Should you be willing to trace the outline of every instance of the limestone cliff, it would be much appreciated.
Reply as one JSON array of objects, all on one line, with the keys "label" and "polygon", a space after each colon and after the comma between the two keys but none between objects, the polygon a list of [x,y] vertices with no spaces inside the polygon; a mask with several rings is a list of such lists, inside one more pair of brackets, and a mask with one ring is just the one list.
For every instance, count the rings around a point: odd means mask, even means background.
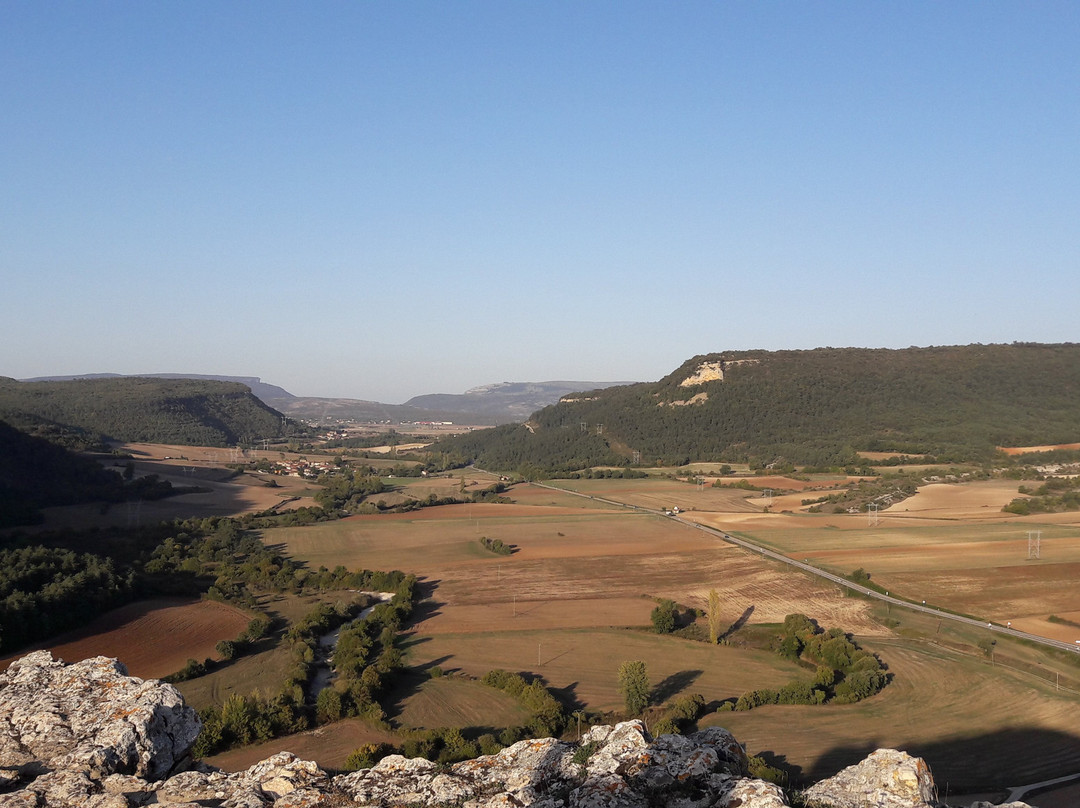
[{"label": "limestone cliff", "polygon": [[[131,808],[135,806],[250,808],[308,808],[351,805],[476,808],[662,808],[782,808],[789,804],[779,787],[747,776],[747,757],[741,745],[723,728],[710,728],[686,737],[668,735],[652,738],[639,721],[591,728],[579,744],[550,739],[522,741],[494,755],[443,767],[425,760],[390,756],[371,769],[331,777],[314,763],[281,752],[241,773],[226,773],[191,761],[188,753],[200,727],[197,716],[171,685],[129,677],[121,663],[101,657],[69,665],[52,659],[48,652],[35,652],[15,662],[0,677],[0,807],[51,808]],[[805,795],[806,805],[842,808],[929,808],[937,804],[934,783],[924,761],[893,750],[878,750],[862,763],[812,787]]]}]

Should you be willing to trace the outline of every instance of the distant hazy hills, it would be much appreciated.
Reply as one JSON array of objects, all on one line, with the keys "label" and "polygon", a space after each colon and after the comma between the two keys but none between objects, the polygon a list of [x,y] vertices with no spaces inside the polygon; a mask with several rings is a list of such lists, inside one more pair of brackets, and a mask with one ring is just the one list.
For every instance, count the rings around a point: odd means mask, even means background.
[{"label": "distant hazy hills", "polygon": [[407,401],[405,405],[423,409],[465,412],[493,416],[502,421],[525,421],[531,414],[544,407],[553,404],[571,393],[589,391],[631,383],[627,382],[549,381],[532,383],[528,382],[520,383],[504,382],[477,387],[460,394],[431,394],[418,396]]},{"label": "distant hazy hills", "polygon": [[771,463],[775,461],[828,466],[858,462],[856,451],[883,450],[932,455],[941,460],[990,458],[997,447],[1080,442],[1080,345],[1011,344],[889,349],[822,349],[799,351],[735,351],[697,356],[660,381],[608,388],[536,411],[526,426],[503,426],[440,442],[439,447],[493,469],[517,469],[527,464],[549,469],[573,469],[600,464],[646,463],[680,464],[690,460]]},{"label": "distant hazy hills", "polygon": [[432,394],[415,397],[400,405],[351,398],[305,397],[296,396],[281,387],[263,382],[259,377],[167,373],[141,374],[135,376],[107,373],[73,376],[49,376],[22,380],[29,382],[127,378],[188,379],[232,382],[247,385],[256,397],[274,409],[293,418],[316,422],[349,420],[398,423],[403,422],[445,421],[483,425],[490,425],[524,421],[535,411],[556,402],[569,393],[605,388],[626,382],[555,381],[515,383],[505,382],[476,387],[461,394]]}]

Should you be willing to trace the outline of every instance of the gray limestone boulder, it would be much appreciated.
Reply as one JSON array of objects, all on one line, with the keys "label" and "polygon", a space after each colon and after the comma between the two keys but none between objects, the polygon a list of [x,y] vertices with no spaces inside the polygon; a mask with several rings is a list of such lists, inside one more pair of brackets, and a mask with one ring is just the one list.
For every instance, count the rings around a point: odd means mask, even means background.
[{"label": "gray limestone boulder", "polygon": [[937,803],[937,792],[930,770],[924,760],[912,756],[905,752],[889,749],[878,749],[864,760],[809,788],[803,793],[807,802],[833,808],[933,808]]},{"label": "gray limestone boulder", "polygon": [[201,727],[198,717],[172,685],[129,677],[122,663],[101,656],[67,666],[43,650],[14,661],[0,677],[0,766],[29,773],[82,772],[96,780],[118,773],[156,780],[183,766]]}]

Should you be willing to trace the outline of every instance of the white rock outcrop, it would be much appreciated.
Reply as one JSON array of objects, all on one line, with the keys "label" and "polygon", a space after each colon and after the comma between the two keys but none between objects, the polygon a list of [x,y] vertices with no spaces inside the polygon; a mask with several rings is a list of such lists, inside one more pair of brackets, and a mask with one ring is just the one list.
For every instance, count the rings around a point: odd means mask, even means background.
[{"label": "white rock outcrop", "polygon": [[128,676],[123,664],[101,656],[70,665],[54,660],[49,653],[41,650],[14,661],[0,677],[0,768],[31,773],[85,773],[88,778],[99,780],[112,774],[127,774],[156,780],[181,767],[200,730],[199,718],[173,686]]},{"label": "white rock outcrop", "polygon": [[817,802],[830,808],[933,808],[938,804],[936,787],[928,766],[921,758],[912,757],[905,752],[889,749],[878,749],[861,762],[845,769],[834,776],[814,785],[803,793],[809,803]]},{"label": "white rock outcrop", "polygon": [[[640,721],[593,727],[578,744],[551,739],[524,740],[495,754],[445,767],[423,760],[389,756],[370,769],[331,777],[314,763],[283,751],[239,773],[227,773],[191,761],[188,753],[200,729],[197,716],[170,685],[129,677],[120,663],[101,657],[68,666],[42,651],[17,660],[0,678],[0,808],[136,808],[143,805],[164,808],[338,808],[349,805],[424,808],[782,808],[789,805],[780,787],[747,776],[747,753],[728,731],[713,727],[688,736],[650,736]],[[805,804],[825,808],[937,808],[933,779],[924,761],[893,750],[879,750],[864,761],[805,791]]]}]

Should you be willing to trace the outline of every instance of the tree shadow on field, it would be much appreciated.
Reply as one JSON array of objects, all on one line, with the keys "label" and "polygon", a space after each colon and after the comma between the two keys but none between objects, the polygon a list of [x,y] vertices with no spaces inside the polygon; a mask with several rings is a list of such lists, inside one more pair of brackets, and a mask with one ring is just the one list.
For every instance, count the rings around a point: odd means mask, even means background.
[{"label": "tree shadow on field", "polygon": [[748,621],[755,609],[754,605],[750,605],[737,620],[733,622],[729,628],[720,637],[721,640],[726,639],[744,626]]},{"label": "tree shadow on field", "polygon": [[416,586],[416,603],[409,618],[409,626],[413,627],[440,614],[440,609],[446,603],[435,600],[434,594],[440,582],[439,580],[420,579]]},{"label": "tree shadow on field", "polygon": [[780,785],[786,788],[791,784],[801,782],[803,773],[802,767],[796,764],[789,763],[785,755],[777,753],[771,750],[764,750],[755,753],[755,756],[762,758],[767,765],[778,769],[784,773],[784,780]]},{"label": "tree shadow on field", "polygon": [[[405,669],[397,673],[393,681],[393,685],[382,702],[387,718],[392,721],[396,720],[401,715],[408,700],[419,692],[424,684],[432,679],[430,673],[431,669],[438,667],[453,658],[451,654],[429,661],[421,666]],[[415,644],[426,641],[426,638],[420,638],[409,644]]]},{"label": "tree shadow on field", "polygon": [[655,704],[659,704],[665,702],[693,684],[702,674],[703,670],[683,670],[670,675],[656,685],[650,694],[650,701]]},{"label": "tree shadow on field", "polygon": [[558,688],[547,686],[548,690],[563,705],[565,713],[570,714],[576,711],[585,710],[585,704],[581,701],[576,692],[579,682],[575,681],[563,687]]}]

